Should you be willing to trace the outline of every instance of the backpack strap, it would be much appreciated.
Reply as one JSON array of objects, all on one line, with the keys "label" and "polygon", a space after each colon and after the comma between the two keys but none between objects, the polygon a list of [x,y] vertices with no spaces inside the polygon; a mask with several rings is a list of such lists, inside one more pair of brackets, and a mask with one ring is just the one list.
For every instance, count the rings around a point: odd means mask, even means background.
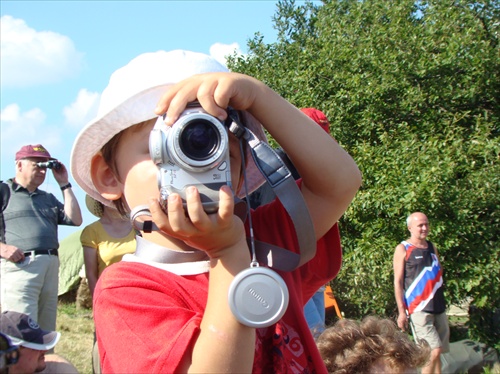
[{"label": "backpack strap", "polygon": [[0,201],[1,205],[0,218],[0,242],[2,243],[6,243],[5,240],[5,223],[3,213],[7,206],[10,198],[10,188],[7,184],[2,181],[0,181]]}]

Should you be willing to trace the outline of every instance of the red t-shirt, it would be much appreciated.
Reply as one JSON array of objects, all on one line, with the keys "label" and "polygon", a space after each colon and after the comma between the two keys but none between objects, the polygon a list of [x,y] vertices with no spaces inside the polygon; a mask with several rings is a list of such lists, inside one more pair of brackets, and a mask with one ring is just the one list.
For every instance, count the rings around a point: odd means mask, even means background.
[{"label": "red t-shirt", "polygon": [[[181,276],[146,264],[135,262],[120,262],[106,269],[99,279],[94,296],[94,316],[103,373],[162,373],[178,371],[183,355],[192,351],[206,305],[208,285],[208,273]],[[289,292],[289,306],[282,319],[273,326],[256,330],[256,342],[253,372],[263,373],[300,372],[304,373],[327,372],[303,314],[303,306],[316,290],[334,277],[340,269],[341,257],[340,239],[337,224],[318,242],[316,257],[293,272],[278,272],[287,284]],[[298,252],[298,247],[293,224],[280,202],[277,200],[254,211],[252,217],[256,239]]]}]

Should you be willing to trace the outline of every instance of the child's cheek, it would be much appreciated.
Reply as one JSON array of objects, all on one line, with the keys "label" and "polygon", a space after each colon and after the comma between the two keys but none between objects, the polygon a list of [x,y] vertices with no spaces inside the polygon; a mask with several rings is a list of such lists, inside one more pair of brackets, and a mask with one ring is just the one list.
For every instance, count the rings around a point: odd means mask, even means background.
[{"label": "child's cheek", "polygon": [[158,197],[159,193],[157,179],[157,167],[150,161],[146,161],[138,164],[131,168],[125,176],[124,192],[126,201],[131,209],[135,207],[135,206],[147,204],[150,197]]}]

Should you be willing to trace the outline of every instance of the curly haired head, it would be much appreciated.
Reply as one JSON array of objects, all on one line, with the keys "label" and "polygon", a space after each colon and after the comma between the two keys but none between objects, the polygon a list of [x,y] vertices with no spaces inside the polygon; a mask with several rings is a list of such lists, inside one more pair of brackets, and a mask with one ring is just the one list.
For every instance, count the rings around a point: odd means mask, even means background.
[{"label": "curly haired head", "polygon": [[429,359],[430,349],[426,342],[422,342],[418,345],[411,341],[407,334],[399,330],[393,321],[373,316],[363,318],[362,322],[346,319],[341,319],[335,325],[328,328],[319,336],[317,343],[319,350],[329,372],[337,374],[387,372],[389,369],[394,372],[404,372],[424,366]]}]

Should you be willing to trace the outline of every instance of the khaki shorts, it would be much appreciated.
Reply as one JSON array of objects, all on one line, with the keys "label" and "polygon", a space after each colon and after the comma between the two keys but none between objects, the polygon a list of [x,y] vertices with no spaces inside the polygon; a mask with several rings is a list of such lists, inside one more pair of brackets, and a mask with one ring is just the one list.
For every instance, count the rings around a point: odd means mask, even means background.
[{"label": "khaki shorts", "polygon": [[427,341],[432,349],[441,348],[441,352],[444,353],[449,351],[449,334],[450,336],[448,320],[446,313],[437,314],[433,314],[425,312],[416,312],[410,315],[411,324],[413,323],[417,339],[423,339]]}]

